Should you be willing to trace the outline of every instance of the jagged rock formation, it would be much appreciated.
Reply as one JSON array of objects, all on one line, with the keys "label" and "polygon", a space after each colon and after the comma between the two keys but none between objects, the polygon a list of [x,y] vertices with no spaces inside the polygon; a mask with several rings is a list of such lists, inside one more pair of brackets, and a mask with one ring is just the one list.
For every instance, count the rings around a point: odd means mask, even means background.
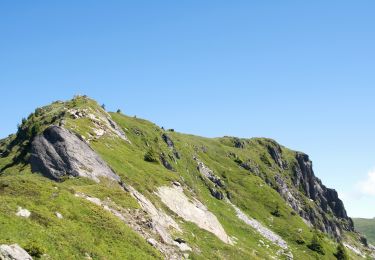
[{"label": "jagged rock formation", "polygon": [[18,245],[16,244],[12,244],[14,245],[0,245],[0,260],[32,260],[32,257],[22,248]]},{"label": "jagged rock formation", "polygon": [[[301,212],[304,218],[308,220],[312,223],[318,226],[325,232],[336,236],[340,236],[342,230],[354,231],[354,227],[353,222],[347,215],[343,202],[339,199],[336,191],[325,187],[321,182],[321,180],[316,177],[313,171],[312,163],[309,159],[308,155],[301,153],[296,153],[296,159],[298,163],[294,168],[294,175],[292,178],[294,186],[303,190],[304,194],[318,205],[317,211],[309,211]],[[328,219],[324,213],[332,214],[335,219]],[[317,222],[321,218],[321,223]]]},{"label": "jagged rock formation", "polygon": [[118,181],[121,180],[94,151],[82,140],[76,135],[62,127],[56,126],[50,126],[41,134],[36,136],[31,146],[31,157],[30,161],[33,171],[40,172],[49,177],[56,180],[62,180],[62,179],[70,176],[77,177],[77,176],[86,177],[98,182],[100,177],[104,177]]},{"label": "jagged rock formation", "polygon": [[268,144],[267,147],[268,151],[275,162],[280,168],[285,169],[287,168],[287,163],[285,163],[282,159],[282,154],[281,156],[282,151],[280,145],[276,144],[278,143]]}]

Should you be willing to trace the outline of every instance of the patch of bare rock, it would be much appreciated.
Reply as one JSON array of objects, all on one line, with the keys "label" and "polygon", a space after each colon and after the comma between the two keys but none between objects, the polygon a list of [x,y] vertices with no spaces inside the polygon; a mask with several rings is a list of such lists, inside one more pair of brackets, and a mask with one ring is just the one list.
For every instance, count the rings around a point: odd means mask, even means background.
[{"label": "patch of bare rock", "polygon": [[0,260],[32,260],[32,257],[22,248],[17,244],[9,245],[2,244],[4,245],[0,245]]}]

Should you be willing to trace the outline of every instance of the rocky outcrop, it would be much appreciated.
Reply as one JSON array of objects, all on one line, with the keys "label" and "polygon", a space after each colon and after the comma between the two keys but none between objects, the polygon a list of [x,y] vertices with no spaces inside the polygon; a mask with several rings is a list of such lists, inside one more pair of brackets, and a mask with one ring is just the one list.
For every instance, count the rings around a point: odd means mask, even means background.
[{"label": "rocky outcrop", "polygon": [[279,144],[274,143],[271,145],[272,144],[267,145],[267,147],[268,151],[272,158],[275,162],[280,168],[284,169],[288,166],[286,164],[282,159],[282,150]]},{"label": "rocky outcrop", "polygon": [[210,187],[209,189],[212,196],[219,200],[223,200],[225,198],[223,192],[214,188]]},{"label": "rocky outcrop", "polygon": [[245,147],[245,143],[239,138],[235,138],[237,137],[233,138],[233,144],[235,148],[239,148],[243,149]]},{"label": "rocky outcrop", "polygon": [[[302,191],[306,197],[315,202],[317,206],[315,210],[313,209],[303,212],[302,216],[325,232],[335,236],[340,236],[340,230],[354,231],[353,221],[348,217],[343,203],[339,198],[337,192],[324,186],[321,181],[314,174],[311,161],[309,159],[308,155],[301,153],[296,153],[296,159],[297,163],[293,170],[294,175],[292,176],[292,180],[295,187]],[[332,215],[333,219],[327,217],[327,214]]]},{"label": "rocky outcrop", "polygon": [[293,190],[289,188],[282,177],[278,174],[276,176],[275,174],[276,188],[276,189],[278,192],[282,197],[289,205],[294,211],[299,212],[302,210],[303,206],[299,200],[293,195]]},{"label": "rocky outcrop", "polygon": [[175,170],[171,164],[169,162],[165,154],[163,152],[160,156],[160,160],[163,166],[167,169],[171,171],[175,171]]},{"label": "rocky outcrop", "polygon": [[70,109],[67,111],[70,115],[72,119],[86,118],[90,120],[92,124],[92,130],[94,135],[87,138],[89,140],[99,138],[105,134],[110,135],[114,135],[129,143],[131,143],[124,132],[111,117],[108,113],[103,110],[88,108],[82,108],[80,109]]},{"label": "rocky outcrop", "polygon": [[169,216],[161,210],[156,208],[147,198],[133,188],[133,187],[122,184],[123,188],[133,196],[138,202],[141,208],[142,209],[126,209],[119,206],[108,198],[105,201],[98,198],[89,196],[83,193],[76,193],[75,196],[86,200],[100,207],[109,212],[122,221],[142,237],[151,245],[161,252],[165,257],[165,259],[182,259],[183,252],[190,251],[192,250],[186,242],[178,241],[172,238],[171,229],[172,229],[176,232],[181,232],[179,225]]},{"label": "rocky outcrop", "polygon": [[183,219],[194,223],[201,228],[207,230],[215,235],[226,244],[233,244],[231,239],[226,233],[224,229],[214,214],[209,211],[201,202],[195,199],[191,200],[184,194],[182,187],[175,187],[161,187],[158,189],[157,194],[165,205]]},{"label": "rocky outcrop", "polygon": [[104,177],[118,181],[120,181],[120,179],[107,165],[100,157],[97,153],[93,151],[87,143],[74,134],[63,127],[55,126],[50,126],[41,134],[34,139],[31,145],[31,156],[30,161],[33,172],[40,172],[44,175],[55,180],[62,180],[67,177],[78,177],[76,176],[86,177],[98,182],[100,177]]},{"label": "rocky outcrop", "polygon": [[221,179],[221,178],[214,174],[214,172],[205,165],[205,164],[195,157],[194,159],[196,160],[198,164],[197,168],[200,173],[207,178],[212,182],[219,187],[224,188],[225,186],[224,180],[223,182]]},{"label": "rocky outcrop", "polygon": [[162,138],[169,148],[174,148],[174,144],[172,140],[171,139],[167,134],[163,133],[162,136]]},{"label": "rocky outcrop", "polygon": [[29,218],[31,216],[31,212],[28,210],[21,207],[18,207],[18,209],[16,215],[16,216],[25,218]]},{"label": "rocky outcrop", "polygon": [[176,159],[180,159],[181,157],[180,153],[179,153],[175,147],[174,142],[172,140],[167,134],[163,133],[162,136],[162,138],[167,145],[172,151],[174,156]]},{"label": "rocky outcrop", "polygon": [[12,244],[14,245],[0,245],[0,260],[32,260],[32,257],[22,248],[18,245],[16,244]]}]

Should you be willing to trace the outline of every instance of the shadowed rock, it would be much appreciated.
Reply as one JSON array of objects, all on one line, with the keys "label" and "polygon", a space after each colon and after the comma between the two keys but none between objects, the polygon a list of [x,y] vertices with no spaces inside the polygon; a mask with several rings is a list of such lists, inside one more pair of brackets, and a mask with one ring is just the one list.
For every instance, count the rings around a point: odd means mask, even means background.
[{"label": "shadowed rock", "polygon": [[172,140],[171,139],[167,134],[163,133],[162,136],[162,138],[165,142],[169,148],[174,148],[174,144]]},{"label": "shadowed rock", "polygon": [[75,177],[79,176],[89,178],[99,183],[99,177],[104,177],[118,181],[120,181],[120,179],[107,165],[100,157],[100,156],[91,149],[87,143],[82,140],[77,136],[64,128],[57,126],[50,126],[41,134],[34,139],[31,146],[32,151],[30,161],[33,172],[40,172],[44,175],[55,180],[62,180],[67,177]]}]

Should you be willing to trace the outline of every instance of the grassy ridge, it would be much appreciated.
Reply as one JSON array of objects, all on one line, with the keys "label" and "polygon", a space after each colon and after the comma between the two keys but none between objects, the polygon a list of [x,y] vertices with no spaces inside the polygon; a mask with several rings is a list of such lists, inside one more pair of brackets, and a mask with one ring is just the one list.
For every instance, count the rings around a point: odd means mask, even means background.
[{"label": "grassy ridge", "polygon": [[[218,200],[212,196],[209,189],[213,185],[202,178],[197,169],[197,163],[192,157],[198,157],[225,182],[225,188],[219,188],[224,194],[230,194],[231,200],[247,214],[281,236],[287,241],[295,259],[333,259],[337,243],[326,235],[322,236],[325,255],[319,255],[307,247],[313,236],[313,230],[296,215],[275,190],[265,183],[264,179],[268,178],[272,182],[275,174],[281,174],[290,182],[291,170],[282,170],[274,162],[267,151],[265,144],[273,141],[266,139],[247,139],[245,149],[234,148],[232,138],[220,138],[212,139],[178,133],[173,131],[167,131],[148,121],[123,115],[119,113],[111,113],[112,118],[125,132],[132,144],[126,142],[113,135],[105,135],[90,141],[91,146],[125,182],[133,186],[159,207],[175,218],[183,229],[182,237],[194,250],[189,257],[196,259],[271,259],[279,249],[237,218],[235,212],[222,200]],[[94,259],[156,259],[162,257],[137,234],[113,216],[96,206],[74,196],[75,192],[83,192],[89,195],[103,199],[108,197],[117,204],[125,208],[137,208],[138,204],[133,198],[106,181],[97,184],[85,179],[77,178],[58,183],[31,172],[27,160],[28,140],[23,140],[19,134],[0,141],[0,153],[5,153],[0,158],[0,231],[0,243],[17,243],[26,248],[35,246],[54,259],[82,259],[87,253]],[[179,181],[185,188],[187,196],[196,198],[206,205],[209,210],[215,214],[228,234],[238,242],[235,246],[225,244],[212,234],[199,228],[194,224],[185,222],[164,206],[154,193],[157,188],[164,185],[170,185],[171,181]],[[96,135],[93,131],[95,125],[87,118],[72,119],[66,112],[66,108],[88,108],[97,113],[105,113],[95,101],[80,97],[66,103],[56,102],[35,112],[20,127],[22,133],[26,133],[26,137],[37,134],[50,124],[64,121],[66,127],[85,138]],[[244,161],[249,159],[258,165],[263,179],[240,167],[233,159],[232,154]],[[145,162],[144,157],[151,149],[158,159],[162,153],[175,170],[171,172],[159,162]],[[33,213],[31,219],[23,219],[15,217],[18,205],[28,209]],[[168,147],[161,137],[163,133],[168,135],[173,141],[181,159],[177,159],[172,149]],[[294,152],[282,147],[284,159],[290,164],[294,163]],[[271,214],[277,206],[281,215],[277,218]],[[61,220],[56,218],[55,212],[59,212],[65,217]],[[15,160],[26,151],[25,160]],[[352,253],[352,260],[357,258]],[[312,203],[306,199],[304,203]],[[355,237],[354,233],[347,237]]]}]

